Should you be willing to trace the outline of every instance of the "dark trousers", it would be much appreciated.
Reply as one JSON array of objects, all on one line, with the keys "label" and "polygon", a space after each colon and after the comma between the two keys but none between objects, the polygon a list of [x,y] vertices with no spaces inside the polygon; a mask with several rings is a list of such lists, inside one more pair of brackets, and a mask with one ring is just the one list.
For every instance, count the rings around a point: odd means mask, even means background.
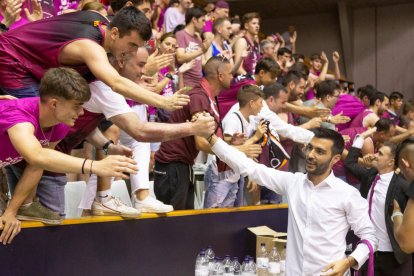
[{"label": "dark trousers", "polygon": [[[411,258],[406,262],[400,265],[396,260],[393,252],[376,252],[374,262],[374,276],[412,276],[412,262]],[[362,268],[360,275],[367,276],[367,269],[368,259]]]},{"label": "dark trousers", "polygon": [[172,204],[175,210],[194,209],[194,186],[192,182],[192,169],[191,165],[179,162],[173,162],[166,164],[155,161],[154,170],[154,191],[156,198],[165,204]]}]

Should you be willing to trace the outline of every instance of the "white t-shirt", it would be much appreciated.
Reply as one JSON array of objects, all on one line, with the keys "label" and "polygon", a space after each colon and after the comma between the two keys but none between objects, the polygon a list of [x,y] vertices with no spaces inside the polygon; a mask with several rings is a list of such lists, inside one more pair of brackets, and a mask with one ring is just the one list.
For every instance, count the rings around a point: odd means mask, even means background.
[{"label": "white t-shirt", "polygon": [[164,16],[164,23],[166,32],[170,32],[174,31],[175,27],[180,24],[185,25],[185,13],[181,13],[178,8],[174,7],[171,7],[167,9]]},{"label": "white t-shirt", "polygon": [[[241,111],[236,111],[234,112],[228,113],[222,121],[223,133],[231,136],[237,133],[241,133],[243,132],[249,139],[254,133],[256,128],[256,124],[255,120],[249,119],[249,123],[240,112]],[[239,116],[239,117],[235,114],[236,112]],[[254,117],[249,117],[252,118]]]},{"label": "white t-shirt", "polygon": [[113,91],[111,88],[101,81],[96,81],[89,84],[91,92],[91,98],[88,102],[84,103],[83,107],[90,112],[97,113],[103,113],[107,120],[117,115],[126,114],[124,113],[134,112],[130,106],[126,102],[125,98],[121,95]]}]

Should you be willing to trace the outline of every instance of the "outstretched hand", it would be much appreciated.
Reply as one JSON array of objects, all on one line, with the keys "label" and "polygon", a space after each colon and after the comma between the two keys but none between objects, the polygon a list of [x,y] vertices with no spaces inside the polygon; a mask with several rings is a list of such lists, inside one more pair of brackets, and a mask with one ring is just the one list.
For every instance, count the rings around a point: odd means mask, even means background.
[{"label": "outstretched hand", "polygon": [[26,8],[24,9],[27,19],[31,22],[37,21],[43,19],[43,11],[40,3],[36,0],[31,0],[31,3],[33,8],[33,12],[31,14],[30,11]]}]

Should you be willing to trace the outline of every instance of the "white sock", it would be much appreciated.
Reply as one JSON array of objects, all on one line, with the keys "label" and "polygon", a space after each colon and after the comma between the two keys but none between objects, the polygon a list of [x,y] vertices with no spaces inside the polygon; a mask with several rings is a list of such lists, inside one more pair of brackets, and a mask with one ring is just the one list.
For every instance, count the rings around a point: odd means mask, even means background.
[{"label": "white sock", "polygon": [[97,191],[96,199],[100,202],[102,203],[106,203],[111,197],[111,194],[109,189],[107,190],[101,191]]}]

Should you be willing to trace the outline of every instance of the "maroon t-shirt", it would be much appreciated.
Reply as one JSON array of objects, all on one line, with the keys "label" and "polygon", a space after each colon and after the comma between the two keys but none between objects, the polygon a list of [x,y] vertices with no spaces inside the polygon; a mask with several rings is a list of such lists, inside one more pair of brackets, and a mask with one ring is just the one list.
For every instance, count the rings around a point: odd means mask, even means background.
[{"label": "maroon t-shirt", "polygon": [[[99,13],[90,11],[80,11],[66,14],[30,23],[20,28],[3,33],[0,37],[0,87],[11,88],[21,88],[27,86],[25,82],[28,76],[32,77],[34,82],[40,80],[48,69],[55,67],[63,66],[59,62],[59,55],[64,46],[76,40],[83,39],[88,39],[102,46],[104,39],[104,32],[100,24],[108,24],[108,20]],[[78,71],[85,78],[91,80],[93,77],[85,64],[78,66],[70,66]]]},{"label": "maroon t-shirt", "polygon": [[[190,103],[182,109],[172,112],[169,119],[169,123],[183,123],[191,120],[193,114],[204,111],[208,112],[214,117],[217,124],[220,122],[220,117],[218,111],[218,107],[216,102],[209,91],[210,87],[207,81],[203,78],[201,82],[188,93],[190,97]],[[155,155],[155,160],[162,163],[180,162],[192,165],[199,152],[196,148],[194,136],[188,136],[179,139],[162,142],[160,148]],[[220,132],[221,128],[217,128],[217,132]],[[216,134],[222,136],[221,132]]]}]

